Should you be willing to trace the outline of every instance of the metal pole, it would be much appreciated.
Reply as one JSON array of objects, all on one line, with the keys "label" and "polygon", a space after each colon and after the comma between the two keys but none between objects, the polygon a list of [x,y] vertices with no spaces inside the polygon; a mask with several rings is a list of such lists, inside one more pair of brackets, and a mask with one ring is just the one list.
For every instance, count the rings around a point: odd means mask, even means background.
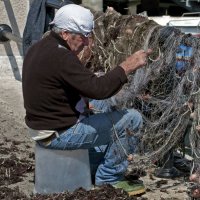
[{"label": "metal pole", "polygon": [[2,33],[4,37],[8,38],[8,39],[16,42],[17,43],[23,44],[22,43],[22,39],[9,32],[3,31],[3,33]]},{"label": "metal pole", "polygon": [[11,27],[5,24],[0,24],[0,42],[6,42],[10,40],[14,41],[19,44],[22,44],[22,38],[20,38],[12,33],[12,29],[10,28]]}]

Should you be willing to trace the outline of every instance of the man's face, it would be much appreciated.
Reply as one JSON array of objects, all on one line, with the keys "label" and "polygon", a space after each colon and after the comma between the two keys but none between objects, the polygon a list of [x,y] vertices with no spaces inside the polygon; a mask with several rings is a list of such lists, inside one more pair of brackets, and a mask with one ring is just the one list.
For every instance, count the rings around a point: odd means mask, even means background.
[{"label": "man's face", "polygon": [[92,34],[89,36],[88,37],[89,44],[86,46],[84,48],[78,55],[78,57],[82,63],[84,65],[88,64],[87,63],[90,59],[92,55],[92,49],[94,46],[94,38]]},{"label": "man's face", "polygon": [[89,41],[88,37],[86,37],[81,34],[69,33],[68,37],[66,41],[69,46],[73,52],[77,55],[82,51],[84,47],[89,45]]}]

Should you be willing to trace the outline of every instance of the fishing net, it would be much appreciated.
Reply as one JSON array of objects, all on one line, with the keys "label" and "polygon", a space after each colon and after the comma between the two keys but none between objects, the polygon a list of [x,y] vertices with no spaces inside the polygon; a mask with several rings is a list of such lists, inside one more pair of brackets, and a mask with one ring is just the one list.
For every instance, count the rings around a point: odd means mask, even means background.
[{"label": "fishing net", "polygon": [[147,65],[128,76],[128,83],[125,84],[118,94],[107,100],[110,105],[116,109],[129,108],[136,108],[142,115],[144,120],[144,124],[139,136],[138,158],[134,157],[134,165],[143,163],[144,165],[148,166],[161,158],[172,149],[180,147],[183,142],[189,122],[191,119],[191,114],[196,110],[197,116],[193,121],[193,127],[190,136],[193,151],[198,158],[200,154],[199,145],[199,133],[193,128],[199,125],[200,113],[199,107],[200,65],[200,40],[189,34],[183,34],[180,30],[173,27],[163,27],[143,16],[137,15],[121,15],[115,11],[109,9],[104,13],[98,12],[94,12],[95,18],[95,27],[91,45],[89,47],[92,52],[87,51],[83,52],[80,58],[84,64],[94,72],[107,72],[118,65],[129,55],[140,49],[144,49],[146,51],[149,47],[154,52],[149,56]]}]

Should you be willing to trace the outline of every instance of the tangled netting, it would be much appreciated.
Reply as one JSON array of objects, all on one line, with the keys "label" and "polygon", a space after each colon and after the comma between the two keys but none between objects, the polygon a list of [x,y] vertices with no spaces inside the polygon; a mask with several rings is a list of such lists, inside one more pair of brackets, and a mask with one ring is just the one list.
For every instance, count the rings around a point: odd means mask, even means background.
[{"label": "tangled netting", "polygon": [[[197,116],[193,121],[194,128],[199,124],[200,114],[199,106],[200,78],[200,39],[195,37],[190,34],[183,34],[180,30],[173,27],[163,27],[143,16],[137,15],[121,15],[115,11],[109,10],[104,13],[95,13],[95,18],[94,43],[92,47],[92,53],[90,57],[86,62],[86,66],[91,68],[95,72],[103,71],[107,72],[121,63],[129,55],[140,49],[148,50],[149,47],[154,52],[149,56],[147,65],[128,76],[128,81],[118,94],[107,100],[109,104],[117,109],[126,108],[135,108],[142,114],[144,121],[144,125],[141,131],[140,135],[139,154],[140,152],[139,160],[133,159],[139,163],[144,162],[147,164],[151,162],[163,157],[170,150],[180,145],[183,141],[192,113],[196,110]],[[200,153],[200,148],[198,151],[198,143],[200,134],[192,127],[190,138],[194,153],[199,157]]]}]

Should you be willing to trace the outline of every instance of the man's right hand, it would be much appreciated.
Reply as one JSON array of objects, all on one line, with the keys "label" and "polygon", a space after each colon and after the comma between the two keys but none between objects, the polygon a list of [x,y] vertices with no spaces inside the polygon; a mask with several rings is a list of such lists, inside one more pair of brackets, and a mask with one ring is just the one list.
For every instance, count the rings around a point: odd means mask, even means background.
[{"label": "man's right hand", "polygon": [[149,56],[152,52],[151,48],[150,50],[149,48],[146,53],[144,50],[140,50],[138,51],[126,58],[127,59],[120,64],[120,65],[124,70],[126,74],[127,75],[146,65],[147,64],[147,60],[148,54]]}]

